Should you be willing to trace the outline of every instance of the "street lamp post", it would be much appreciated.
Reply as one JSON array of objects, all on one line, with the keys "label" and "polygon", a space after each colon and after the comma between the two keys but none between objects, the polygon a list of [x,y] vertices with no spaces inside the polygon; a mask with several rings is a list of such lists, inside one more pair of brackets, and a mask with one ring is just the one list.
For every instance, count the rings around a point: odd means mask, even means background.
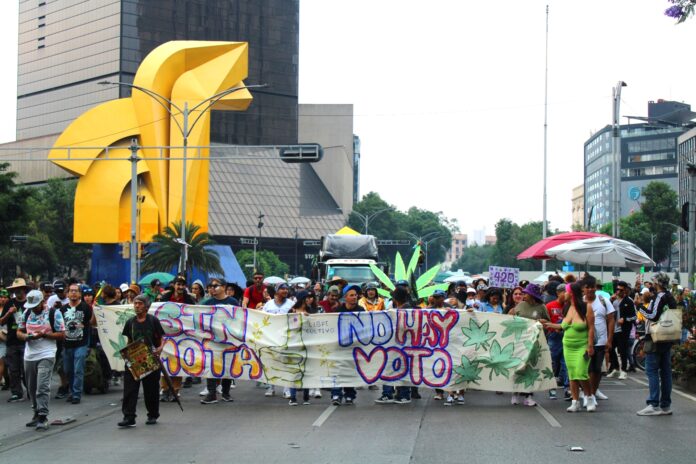
[{"label": "street lamp post", "polygon": [[[186,243],[186,236],[185,232],[186,222],[187,166],[187,154],[188,138],[191,132],[203,115],[217,102],[221,99],[230,94],[243,89],[262,88],[267,87],[267,84],[243,86],[230,88],[217,93],[201,101],[189,109],[188,102],[184,102],[183,108],[182,108],[167,98],[149,89],[133,84],[122,82],[100,81],[99,85],[108,85],[123,86],[138,90],[154,99],[157,102],[170,114],[181,134],[183,139],[183,151],[181,223],[180,238],[182,242]],[[186,262],[185,258],[186,250],[186,246],[182,252],[182,257],[180,261],[179,272],[186,274]],[[189,126],[189,117],[191,112],[194,112],[205,105],[193,122]],[[182,114],[183,120],[182,124],[179,123],[171,109],[174,108],[178,113]],[[134,237],[132,234],[131,254],[133,250],[133,245]],[[131,278],[133,275],[133,270],[131,270]],[[134,166],[138,161],[134,161]],[[133,185],[133,179],[130,184]],[[134,230],[133,224],[131,229]]]},{"label": "street lamp post", "polygon": [[258,217],[258,222],[257,226],[258,232],[257,238],[254,240],[253,257],[253,272],[257,272],[257,247],[260,243],[262,228],[264,224],[261,220],[266,216],[260,211]]},{"label": "street lamp post", "polygon": [[363,219],[364,223],[364,230],[365,230],[364,234],[367,235],[368,231],[369,221],[377,216],[382,213],[386,211],[392,210],[394,208],[388,207],[376,211],[372,213],[365,215],[356,211],[350,212]]},{"label": "street lamp post", "polygon": [[687,169],[689,176],[689,190],[688,225],[687,258],[688,284],[691,288],[694,284],[694,248],[696,244],[696,181],[696,164],[691,163],[687,163]]},{"label": "street lamp post", "polygon": [[621,155],[620,152],[620,126],[619,122],[620,114],[620,109],[621,89],[628,85],[623,81],[619,81],[616,86],[612,89],[613,103],[612,151],[613,165],[614,166],[613,173],[614,176],[612,194],[613,206],[612,210],[613,214],[613,236],[619,239],[620,231],[620,219],[621,215],[620,208],[621,197],[620,186],[621,181],[620,168]]},{"label": "street lamp post", "polygon": [[[404,233],[412,238],[419,244],[423,244],[425,249],[424,254],[425,252],[425,263],[426,269],[428,268],[427,263],[428,257],[427,252],[429,243],[438,239],[443,238],[441,237],[445,236],[438,231],[431,232],[423,236],[418,236],[412,233],[405,231]],[[436,234],[441,234],[435,237],[432,236]],[[430,241],[426,241],[429,237]]]}]

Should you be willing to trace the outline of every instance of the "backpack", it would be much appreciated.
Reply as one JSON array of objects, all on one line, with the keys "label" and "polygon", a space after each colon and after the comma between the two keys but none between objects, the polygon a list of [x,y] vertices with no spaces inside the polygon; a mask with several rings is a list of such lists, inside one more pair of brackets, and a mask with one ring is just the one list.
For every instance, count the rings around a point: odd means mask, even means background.
[{"label": "backpack", "polygon": [[[49,321],[50,327],[52,332],[55,333],[54,324],[55,326],[55,314],[56,308],[51,308],[49,311]],[[24,311],[23,317],[25,325],[28,318],[30,312],[31,312],[31,308]]]}]

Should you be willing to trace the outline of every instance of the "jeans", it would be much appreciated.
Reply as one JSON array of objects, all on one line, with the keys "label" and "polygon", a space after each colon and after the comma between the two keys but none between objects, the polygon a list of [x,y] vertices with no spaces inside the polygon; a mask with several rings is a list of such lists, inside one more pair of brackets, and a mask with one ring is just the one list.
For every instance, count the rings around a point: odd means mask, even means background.
[{"label": "jeans", "polygon": [[78,347],[70,348],[63,347],[63,363],[64,373],[68,380],[69,392],[70,396],[74,399],[81,399],[83,388],[84,380],[85,360],[89,349],[88,345]]},{"label": "jeans", "polygon": [[569,388],[569,379],[567,374],[567,370],[563,354],[563,338],[562,334],[554,333],[550,333],[547,340],[551,356],[553,371],[555,375],[559,377],[565,389]]},{"label": "jeans", "polygon": [[24,376],[24,345],[8,345],[5,359],[10,380],[10,389],[12,394],[21,397],[23,396],[22,380]]},{"label": "jeans", "polygon": [[671,350],[667,349],[652,353],[647,353],[645,360],[645,369],[649,384],[649,396],[646,403],[655,407],[669,408],[671,404],[672,376],[671,363]]},{"label": "jeans", "polygon": [[[222,387],[221,389],[223,395],[229,395],[232,383],[232,379],[226,378],[221,379],[213,378],[206,378],[206,385],[208,390],[208,394],[212,396],[212,397],[216,397],[216,393],[218,383],[219,381]],[[179,391],[175,383],[174,387],[177,392]],[[179,385],[181,385],[181,377],[177,377],[179,378]]]},{"label": "jeans", "polygon": [[[303,388],[305,389],[299,389],[300,390],[299,391],[303,392],[303,400],[308,402],[309,398],[309,389]],[[291,399],[296,401],[296,396],[298,391],[299,390],[295,388],[290,388],[290,395]]]},{"label": "jeans", "polygon": [[[396,387],[396,399],[404,399],[411,400],[411,387]],[[382,394],[391,398],[395,397],[394,396],[394,387],[389,385],[383,385]]]},{"label": "jeans", "polygon": [[28,396],[31,400],[36,416],[48,416],[49,411],[48,407],[50,395],[50,385],[55,358],[46,358],[34,361],[26,361],[24,366],[27,383]]},{"label": "jeans", "polygon": [[350,400],[355,400],[357,393],[354,387],[346,387],[344,388],[332,388],[331,393],[332,397],[338,396],[340,399],[347,398],[352,399]]}]

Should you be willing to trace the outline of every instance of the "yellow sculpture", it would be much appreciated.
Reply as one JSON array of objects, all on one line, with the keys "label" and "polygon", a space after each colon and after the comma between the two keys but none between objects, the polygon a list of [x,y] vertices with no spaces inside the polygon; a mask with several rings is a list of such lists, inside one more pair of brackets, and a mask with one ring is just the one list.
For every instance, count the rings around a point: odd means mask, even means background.
[{"label": "yellow sculpture", "polygon": [[[131,138],[137,138],[139,145],[145,147],[139,151],[138,174],[141,185],[137,193],[144,199],[140,206],[140,240],[146,242],[167,225],[181,219],[183,178],[183,135],[179,127],[184,127],[183,115],[165,101],[134,88],[131,97],[105,102],[85,112],[68,126],[58,139],[49,154],[49,159],[74,175],[79,176],[74,205],[74,241],[84,243],[116,243],[130,241],[131,219],[131,167],[129,146]],[[159,46],[144,59],[136,74],[133,85],[162,96],[182,109],[187,102],[189,108],[224,90],[243,86],[248,70],[248,43],[239,42],[173,41]],[[188,148],[186,159],[186,221],[196,223],[205,231],[208,226],[208,149]],[[209,108],[205,105],[189,114],[189,127],[200,115],[200,119],[188,136],[188,147],[204,147],[210,145],[210,110],[246,110],[253,99],[248,90],[242,89],[226,95]],[[97,161],[98,158],[120,159],[115,161]],[[80,160],[64,160],[69,156]]]}]

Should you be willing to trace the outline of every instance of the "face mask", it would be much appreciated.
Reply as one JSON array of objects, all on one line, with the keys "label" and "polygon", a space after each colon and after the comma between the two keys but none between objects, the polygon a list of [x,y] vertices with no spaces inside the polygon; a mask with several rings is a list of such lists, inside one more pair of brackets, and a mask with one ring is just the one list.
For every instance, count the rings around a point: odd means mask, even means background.
[{"label": "face mask", "polygon": [[457,293],[457,299],[462,302],[466,301],[467,299],[467,294],[465,290],[459,290]]}]

